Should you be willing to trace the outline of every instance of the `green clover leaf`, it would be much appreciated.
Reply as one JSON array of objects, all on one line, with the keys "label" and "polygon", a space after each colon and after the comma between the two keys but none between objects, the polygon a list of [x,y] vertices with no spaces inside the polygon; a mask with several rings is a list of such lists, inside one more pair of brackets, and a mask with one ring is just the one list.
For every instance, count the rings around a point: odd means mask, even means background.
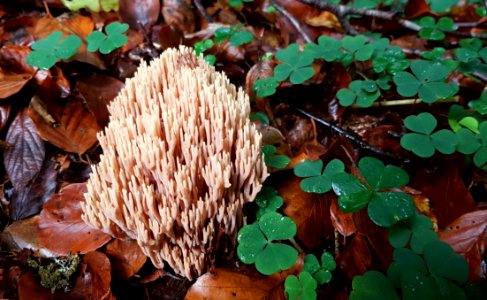
[{"label": "green clover leaf", "polygon": [[261,217],[258,222],[242,227],[239,232],[237,239],[238,241],[237,254],[240,260],[246,264],[250,264],[255,263],[256,269],[261,273],[265,275],[270,275],[276,272],[288,269],[294,265],[297,259],[298,254],[296,249],[288,245],[272,242],[278,240],[284,240],[293,238],[297,230],[296,225],[291,218],[283,216],[276,212],[268,212]]},{"label": "green clover leaf", "polygon": [[302,190],[309,193],[315,193],[322,194],[327,192],[331,190],[332,178],[337,174],[344,172],[345,167],[342,161],[338,159],[334,159],[328,163],[325,169],[323,171],[323,162],[319,159],[315,161],[311,161],[307,160],[297,165],[294,169],[294,174],[299,177],[308,177],[301,181],[300,185]]},{"label": "green clover leaf", "polygon": [[411,151],[418,156],[423,158],[432,156],[436,150],[444,154],[452,154],[455,150],[457,142],[456,136],[452,131],[445,129],[432,133],[435,128],[436,128],[437,122],[434,116],[424,111],[416,116],[414,115],[408,116],[404,121],[405,127],[412,131],[416,131],[413,133],[408,133],[403,136],[400,141],[402,147],[407,150]]},{"label": "green clover leaf", "polygon": [[481,94],[480,98],[476,100],[473,100],[468,103],[469,107],[475,110],[481,114],[487,114],[487,89],[484,89]]},{"label": "green clover leaf", "polygon": [[87,38],[88,47],[87,48],[89,52],[99,51],[103,54],[107,54],[118,48],[122,47],[126,43],[128,39],[124,32],[127,31],[129,27],[128,24],[117,22],[113,22],[105,27],[105,33],[98,31],[93,31]]},{"label": "green clover leaf", "polygon": [[397,46],[393,46],[378,54],[374,59],[372,63],[373,65],[373,71],[376,73],[380,73],[385,71],[390,74],[393,75],[408,68],[410,64],[410,62],[406,57],[401,48]]},{"label": "green clover leaf", "polygon": [[355,276],[352,282],[352,287],[353,289],[350,295],[350,300],[368,300],[372,299],[391,300],[398,300],[400,299],[395,290],[393,286],[391,281],[383,274],[379,272],[375,271],[369,271],[360,276]]},{"label": "green clover leaf", "polygon": [[444,32],[448,32],[456,30],[457,28],[454,23],[453,19],[446,17],[440,18],[437,23],[434,18],[430,16],[425,16],[420,19],[418,23],[422,28],[419,32],[419,36],[426,39],[437,41],[443,40],[446,36]]},{"label": "green clover leaf", "polygon": [[256,80],[253,86],[253,88],[256,92],[258,97],[267,97],[272,95],[275,94],[276,90],[279,85],[279,81],[277,80],[273,77],[269,77],[264,79],[260,78]]},{"label": "green clover leaf", "polygon": [[417,94],[421,100],[428,103],[432,103],[440,99],[445,99],[454,96],[458,91],[458,85],[444,82],[450,73],[450,69],[442,64],[429,62],[422,60],[416,60],[411,63],[411,69],[413,74],[403,71],[394,75],[393,80],[397,86],[397,90],[399,94],[406,97],[410,97]]},{"label": "green clover leaf", "polygon": [[253,35],[250,31],[246,30],[242,30],[233,34],[230,39],[230,44],[235,47],[241,46],[245,44],[249,43],[253,40],[254,36]]},{"label": "green clover leaf", "polygon": [[264,186],[261,191],[257,195],[255,200],[258,207],[256,214],[256,218],[259,219],[263,215],[269,212],[274,212],[278,209],[283,205],[283,199],[279,195],[276,189],[272,187]]},{"label": "green clover leaf", "polygon": [[289,163],[291,161],[289,157],[285,155],[276,155],[277,148],[271,145],[263,145],[261,150],[264,155],[264,161],[267,166],[277,168],[282,168],[286,167]]},{"label": "green clover leaf", "polygon": [[196,55],[198,56],[214,46],[214,44],[213,40],[209,39],[208,39],[201,41],[197,42],[193,45]]},{"label": "green clover leaf", "polygon": [[445,12],[453,6],[457,4],[458,2],[458,0],[428,0],[426,1],[430,6],[430,7],[434,12],[439,13],[443,13]]},{"label": "green clover leaf", "polygon": [[363,61],[369,60],[372,56],[374,52],[374,47],[370,44],[366,43],[367,39],[364,35],[350,36],[346,35],[342,40],[342,47],[349,52],[349,57],[350,55],[352,60]]},{"label": "green clover leaf", "polygon": [[316,280],[312,277],[310,273],[304,271],[299,274],[299,278],[294,275],[289,275],[286,279],[284,284],[285,288],[285,292],[287,293],[289,300],[313,300],[317,299],[317,294],[316,292],[317,284]]},{"label": "green clover leaf", "polygon": [[424,246],[424,258],[429,270],[433,275],[455,281],[462,282],[466,282],[468,278],[469,274],[468,266],[464,258],[453,250],[451,246],[446,243],[439,241],[433,241]]},{"label": "green clover leaf", "polygon": [[323,35],[318,38],[318,44],[311,43],[307,44],[305,50],[312,54],[314,59],[323,59],[328,62],[331,62],[339,60],[344,56],[344,52],[341,50],[341,41],[330,37],[325,35]]},{"label": "green clover leaf", "polygon": [[313,54],[307,51],[300,52],[297,44],[293,43],[286,48],[281,50],[276,53],[276,58],[283,63],[275,67],[274,72],[274,77],[279,81],[283,81],[289,78],[291,83],[296,84],[301,84],[312,77],[315,73],[313,68],[311,66],[313,62]]},{"label": "green clover leaf", "polygon": [[409,244],[412,250],[418,254],[422,254],[425,245],[432,241],[438,240],[438,235],[434,231],[432,222],[427,216],[416,214],[408,220],[396,224],[388,229],[388,235],[391,245],[395,248],[401,248],[406,246]]},{"label": "green clover leaf", "polygon": [[381,94],[375,81],[369,80],[361,81],[363,80],[355,80],[350,83],[349,88],[344,88],[340,89],[337,93],[337,97],[341,106],[349,106],[355,104],[360,107],[369,107],[379,98]]},{"label": "green clover leaf", "polygon": [[304,259],[304,264],[303,271],[310,273],[320,286],[321,285],[330,282],[332,278],[332,271],[336,269],[336,263],[332,255],[328,252],[324,251],[321,257],[321,265],[315,255],[311,254],[306,255]]},{"label": "green clover leaf", "polygon": [[58,59],[68,59],[72,57],[80,47],[82,43],[81,39],[75,35],[70,35],[66,37],[61,41],[62,35],[63,35],[61,31],[55,31],[44,39],[39,40],[32,44],[33,51],[27,56],[26,60],[29,65],[46,70],[50,69],[56,63]]}]

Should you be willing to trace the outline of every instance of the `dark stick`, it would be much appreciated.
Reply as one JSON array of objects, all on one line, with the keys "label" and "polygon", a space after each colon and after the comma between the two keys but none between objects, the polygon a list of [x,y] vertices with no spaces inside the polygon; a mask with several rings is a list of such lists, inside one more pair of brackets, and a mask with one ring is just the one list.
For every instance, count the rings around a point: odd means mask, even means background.
[{"label": "dark stick", "polygon": [[290,21],[293,26],[299,33],[307,43],[312,43],[313,41],[310,36],[306,33],[300,25],[299,21],[292,15],[282,6],[274,0],[270,0],[271,4],[284,16]]},{"label": "dark stick", "polygon": [[201,2],[201,0],[194,0],[194,3],[200,13],[209,23],[213,23],[214,21],[203,6]]},{"label": "dark stick", "polygon": [[387,152],[381,150],[375,147],[364,141],[358,136],[355,134],[345,130],[324,120],[317,117],[301,109],[294,106],[290,106],[294,109],[300,113],[312,119],[318,123],[334,131],[340,135],[345,137],[362,148],[369,151],[379,155],[387,157],[397,161],[397,160],[401,160],[407,163],[409,162],[409,158],[400,157],[394,154]]}]

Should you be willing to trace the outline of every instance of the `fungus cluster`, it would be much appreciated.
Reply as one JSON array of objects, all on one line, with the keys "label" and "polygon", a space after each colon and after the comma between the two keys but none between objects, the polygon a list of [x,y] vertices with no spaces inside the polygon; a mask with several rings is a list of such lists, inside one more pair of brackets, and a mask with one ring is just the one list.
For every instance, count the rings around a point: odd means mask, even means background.
[{"label": "fungus cluster", "polygon": [[98,138],[103,151],[99,164],[94,167],[88,182],[82,218],[85,222],[117,237],[134,239],[156,267],[162,268],[166,262],[176,273],[191,279],[204,273],[208,267],[212,256],[223,236],[233,237],[237,229],[243,204],[253,200],[268,174],[260,152],[261,136],[248,119],[250,108],[248,97],[241,89],[237,90],[222,73],[217,72],[188,48],[168,49],[149,65],[142,63],[135,76],[127,81],[125,87],[109,106],[110,120],[104,131],[99,133]]}]

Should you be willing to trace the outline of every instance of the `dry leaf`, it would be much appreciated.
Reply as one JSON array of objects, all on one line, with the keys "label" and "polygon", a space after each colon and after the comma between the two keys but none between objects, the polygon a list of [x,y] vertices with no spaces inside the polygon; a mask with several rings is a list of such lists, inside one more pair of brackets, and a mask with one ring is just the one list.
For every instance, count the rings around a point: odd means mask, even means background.
[{"label": "dry leaf", "polygon": [[193,7],[191,0],[163,0],[162,13],[165,20],[166,24],[170,25],[185,34],[193,33],[196,25]]},{"label": "dry leaf", "polygon": [[113,272],[114,276],[126,280],[136,274],[144,264],[146,262],[147,258],[140,248],[136,241],[132,240],[114,239],[106,245],[106,253],[111,259],[111,263],[113,268]]},{"label": "dry leaf", "polygon": [[32,77],[30,73],[14,74],[6,74],[2,72],[0,75],[0,99],[6,98],[10,96],[15,94],[21,90]]},{"label": "dry leaf", "polygon": [[337,266],[345,273],[351,281],[356,275],[360,275],[364,273],[369,270],[372,265],[372,255],[369,244],[364,236],[360,234],[356,234],[353,238],[352,242],[348,246],[347,248],[336,257]]},{"label": "dry leaf", "polygon": [[153,25],[157,20],[159,16],[160,12],[160,0],[119,0],[119,9],[118,11],[123,21],[129,24],[133,29],[139,29],[139,26]]},{"label": "dry leaf", "polygon": [[52,126],[45,121],[39,113],[30,106],[29,109],[29,114],[35,123],[41,137],[46,140],[65,151],[83,154],[97,142],[96,134],[100,129],[94,115],[79,103],[76,102],[63,105],[54,104],[47,108],[57,122],[57,126]]},{"label": "dry leaf", "polygon": [[66,255],[70,253],[79,253],[84,254],[95,250],[102,246],[110,240],[111,236],[91,227],[83,222],[81,218],[82,211],[81,204],[84,200],[84,194],[86,191],[86,183],[76,183],[66,186],[45,203],[44,207],[39,216],[38,223],[38,237],[43,246],[50,251],[58,255]]},{"label": "dry leaf", "polygon": [[485,251],[487,247],[487,210],[480,210],[464,214],[449,225],[440,234],[440,239],[445,242],[451,245],[456,252],[463,255],[466,259],[469,265],[470,275],[470,281],[475,281],[486,278],[486,269],[481,266],[485,264]]},{"label": "dry leaf", "polygon": [[341,211],[338,207],[336,199],[333,199],[330,208],[330,216],[334,227],[342,236],[347,237],[353,234],[357,231],[353,218],[353,213],[345,213]]},{"label": "dry leaf", "polygon": [[44,161],[45,153],[44,143],[38,134],[34,123],[27,113],[27,109],[22,109],[17,115],[10,126],[8,130],[5,142],[12,145],[5,150],[3,158],[6,171],[12,184],[17,191],[22,190],[39,172]]}]

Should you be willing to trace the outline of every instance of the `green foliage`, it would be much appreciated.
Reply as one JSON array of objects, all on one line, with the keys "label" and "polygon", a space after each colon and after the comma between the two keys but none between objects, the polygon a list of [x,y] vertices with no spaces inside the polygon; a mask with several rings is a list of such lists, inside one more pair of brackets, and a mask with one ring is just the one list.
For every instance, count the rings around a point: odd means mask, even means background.
[{"label": "green foliage", "polygon": [[310,43],[306,45],[305,51],[309,53],[316,59],[323,59],[328,62],[331,62],[339,60],[345,55],[341,50],[341,41],[327,36],[323,35],[318,38],[318,44]]},{"label": "green foliage", "polygon": [[283,205],[283,199],[279,195],[277,191],[272,187],[264,186],[261,191],[257,195],[255,201],[258,207],[256,214],[256,218],[259,219],[265,214],[269,212],[274,212],[278,209]]},{"label": "green foliage", "polygon": [[388,228],[388,236],[390,244],[395,248],[402,248],[409,246],[415,253],[419,254],[423,253],[424,246],[430,242],[438,240],[438,235],[434,231],[432,222],[427,216],[416,214],[412,217],[402,222],[398,222],[393,226]]},{"label": "green foliage", "polygon": [[316,193],[320,194],[325,193],[331,190],[332,186],[332,180],[335,175],[344,172],[345,167],[342,161],[335,159],[328,163],[325,169],[323,171],[323,161],[321,160],[311,161],[307,160],[297,165],[294,169],[294,174],[299,177],[305,177],[300,184],[302,190],[309,193]]},{"label": "green foliage", "polygon": [[269,77],[264,79],[261,78],[257,79],[253,86],[253,88],[256,92],[258,97],[265,97],[273,95],[276,91],[276,90],[279,85],[279,81],[277,80],[273,77]]},{"label": "green foliage", "polygon": [[369,271],[364,274],[360,276],[355,277],[352,282],[352,287],[353,289],[350,295],[350,300],[372,300],[376,299],[387,300],[398,300],[400,299],[395,290],[390,280],[383,274],[379,272],[375,271]]},{"label": "green foliage", "polygon": [[367,43],[367,38],[362,35],[352,36],[346,35],[342,40],[342,47],[345,51],[345,55],[342,59],[343,65],[348,66],[353,60],[360,61],[365,61],[370,59],[374,53],[374,47],[369,43]]},{"label": "green foliage", "polygon": [[249,3],[255,1],[253,0],[229,0],[228,2],[230,6],[230,7],[239,8],[243,6],[245,2],[246,3]]},{"label": "green foliage", "polygon": [[63,34],[59,31],[55,31],[48,36],[47,38],[39,40],[32,44],[33,51],[26,58],[28,64],[35,67],[46,70],[50,69],[56,63],[58,59],[68,59],[72,57],[80,47],[82,43],[81,39],[75,35],[70,35],[61,40]]},{"label": "green foliage", "polygon": [[324,251],[321,257],[321,265],[315,255],[311,254],[306,255],[304,259],[304,265],[303,272],[307,272],[312,275],[312,276],[320,286],[331,281],[332,275],[331,271],[336,270],[336,263],[333,256],[328,252]]},{"label": "green foliage", "polygon": [[450,70],[445,66],[441,64],[422,60],[416,60],[411,63],[412,74],[404,71],[394,75],[393,80],[397,86],[397,90],[400,95],[407,97],[418,95],[421,100],[428,103],[433,103],[440,99],[445,99],[453,96],[457,93],[459,88],[457,84],[443,82],[448,77]]},{"label": "green foliage", "polygon": [[373,71],[377,73],[386,72],[393,75],[408,68],[410,64],[409,60],[408,60],[400,47],[396,46],[392,46],[387,49],[383,52],[379,53],[373,60]]},{"label": "green foliage", "polygon": [[419,36],[426,39],[431,40],[438,41],[443,40],[446,36],[444,32],[448,32],[456,30],[457,28],[454,23],[453,19],[446,17],[440,18],[437,23],[434,18],[430,16],[425,16],[420,19],[417,24],[421,26],[421,30],[419,32]]},{"label": "green foliage", "polygon": [[56,290],[68,291],[70,287],[73,280],[73,276],[76,272],[80,264],[80,259],[78,255],[70,255],[63,258],[55,258],[54,261],[50,261],[46,264],[43,263],[37,260],[30,259],[27,264],[32,268],[36,269],[40,278],[40,282],[43,287],[50,289],[53,294]]},{"label": "green foliage", "polygon": [[95,12],[99,12],[102,10],[106,12],[113,10],[114,11],[118,11],[119,5],[119,0],[61,0],[61,1],[65,7],[72,11],[76,11],[85,8]]},{"label": "green foliage", "polygon": [[256,269],[261,273],[265,275],[270,275],[276,272],[288,269],[294,265],[297,260],[298,252],[292,247],[288,245],[280,243],[275,243],[276,240],[285,240],[293,238],[297,230],[296,225],[291,218],[283,216],[276,212],[269,212],[261,216],[258,221],[250,225],[247,225],[241,228],[237,237],[238,242],[237,253],[240,260],[246,264],[255,264]]},{"label": "green foliage", "polygon": [[214,46],[214,44],[213,40],[209,39],[207,39],[195,43],[193,46],[193,47],[197,56]]},{"label": "green foliage", "polygon": [[105,33],[98,31],[93,31],[87,38],[87,42],[88,44],[87,49],[91,52],[98,51],[103,54],[107,54],[118,48],[122,47],[126,43],[128,39],[124,32],[128,30],[129,27],[128,24],[117,22],[113,22],[105,27]]},{"label": "green foliage", "polygon": [[405,127],[414,133],[407,133],[402,137],[400,142],[402,147],[407,150],[411,151],[420,157],[431,157],[435,152],[435,150],[445,154],[451,154],[455,151],[456,139],[455,135],[452,131],[444,129],[433,133],[433,132],[437,125],[437,121],[435,117],[429,113],[424,112],[415,116],[413,115],[407,117],[404,121]]},{"label": "green foliage", "polygon": [[289,164],[290,160],[289,156],[283,155],[278,155],[274,153],[277,151],[277,148],[271,145],[265,145],[263,146],[262,147],[262,153],[264,154],[264,158],[265,164],[269,167],[279,168],[283,168],[287,166]]},{"label": "green foliage", "polygon": [[314,74],[314,70],[311,66],[313,62],[313,56],[310,51],[305,51],[301,52],[298,45],[294,43],[290,45],[285,49],[280,50],[276,54],[276,58],[283,63],[275,67],[274,72],[274,78],[279,81],[283,81],[289,79],[291,83],[296,84],[300,84],[311,78]]},{"label": "green foliage", "polygon": [[288,299],[293,300],[313,300],[317,298],[316,287],[317,289],[317,284],[316,280],[312,277],[310,273],[304,271],[299,274],[299,278],[294,275],[291,275],[286,278],[284,286],[285,286],[285,291],[288,295]]},{"label": "green foliage", "polygon": [[376,82],[371,80],[355,80],[350,83],[349,88],[343,88],[338,91],[336,95],[339,101],[340,105],[345,106],[349,106],[355,104],[360,107],[370,107],[381,95],[380,91]]},{"label": "green foliage", "polygon": [[426,1],[430,6],[430,7],[433,11],[438,13],[442,13],[446,11],[458,3],[458,0],[426,0]]},{"label": "green foliage", "polygon": [[229,43],[233,46],[237,47],[249,43],[253,40],[254,36],[250,31],[244,30],[239,30],[243,25],[239,23],[238,25],[229,27],[221,27],[216,30],[214,35],[215,37],[215,42],[220,43],[225,41],[229,38]]},{"label": "green foliage", "polygon": [[249,119],[252,121],[259,121],[263,123],[268,125],[270,122],[269,118],[268,117],[265,113],[261,112],[258,112],[250,114]]},{"label": "green foliage", "polygon": [[415,213],[415,208],[411,197],[405,193],[400,191],[394,192],[388,189],[405,186],[409,180],[408,174],[400,168],[390,165],[386,166],[380,161],[371,157],[364,157],[359,162],[359,169],[365,182],[363,182],[353,175],[346,173],[340,173],[334,176],[332,186],[335,193],[339,196],[338,201],[338,205],[341,210],[345,212],[354,212],[363,208],[368,205],[368,214],[372,221],[376,224],[383,227],[389,227],[402,220],[405,220],[410,217]]},{"label": "green foliage", "polygon": [[483,91],[479,99],[475,100],[469,102],[469,107],[475,110],[481,114],[487,114],[487,90],[483,90]]}]

